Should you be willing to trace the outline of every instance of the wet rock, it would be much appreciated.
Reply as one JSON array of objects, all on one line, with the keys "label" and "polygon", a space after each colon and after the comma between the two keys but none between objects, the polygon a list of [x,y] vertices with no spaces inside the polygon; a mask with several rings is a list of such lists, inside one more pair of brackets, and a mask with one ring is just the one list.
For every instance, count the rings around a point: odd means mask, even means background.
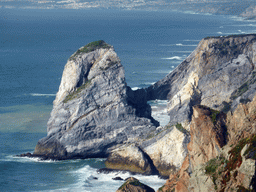
[{"label": "wet rock", "polygon": [[125,180],[120,177],[111,178],[114,180]]}]

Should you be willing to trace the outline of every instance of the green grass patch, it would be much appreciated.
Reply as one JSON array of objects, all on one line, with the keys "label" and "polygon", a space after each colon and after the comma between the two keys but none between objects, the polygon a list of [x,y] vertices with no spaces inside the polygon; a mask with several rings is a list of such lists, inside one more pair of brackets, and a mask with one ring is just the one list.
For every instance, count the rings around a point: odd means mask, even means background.
[{"label": "green grass patch", "polygon": [[63,102],[66,103],[71,100],[75,99],[81,91],[88,87],[91,83],[91,80],[89,80],[86,82],[75,90],[75,91],[66,96],[66,97]]},{"label": "green grass patch", "polygon": [[211,113],[210,116],[212,120],[213,123],[216,124],[218,115],[220,114],[220,111],[215,110],[211,109],[210,108]]},{"label": "green grass patch", "polygon": [[210,116],[213,123],[216,124],[217,120],[218,117],[221,112],[210,108],[206,106],[202,105],[199,105],[199,107],[203,109],[211,111],[210,112]]},{"label": "green grass patch", "polygon": [[69,59],[70,60],[76,59],[75,58],[75,57],[84,53],[88,53],[100,48],[111,48],[112,46],[106,43],[102,40],[98,40],[100,41],[96,41],[89,43],[83,47],[77,50]]},{"label": "green grass patch", "polygon": [[[236,178],[238,174],[238,171],[233,171],[240,167],[242,163],[242,159],[241,152],[245,145],[248,144],[250,145],[243,155],[247,158],[251,158],[253,159],[255,158],[256,148],[256,134],[253,135],[247,138],[242,139],[228,152],[229,154],[229,159],[227,160],[223,157],[217,157],[207,162],[205,168],[205,173],[211,177],[213,182],[215,186],[215,190],[217,190],[217,183],[222,183],[222,187],[220,191],[224,191],[227,185],[231,178],[231,177]],[[247,191],[247,189],[246,189],[241,186],[241,191]]]},{"label": "green grass patch", "polygon": [[177,123],[175,126],[179,131],[185,134],[189,134],[189,132],[183,127],[181,123]]},{"label": "green grass patch", "polygon": [[227,162],[227,161],[224,157],[220,156],[210,160],[206,163],[205,169],[205,173],[210,176],[213,182],[215,187],[214,186],[215,190],[217,190],[217,182],[216,182],[220,176],[223,172],[224,166]]},{"label": "green grass patch", "polygon": [[249,144],[249,147],[248,148],[243,155],[247,158],[250,158],[256,160],[256,134],[254,135],[253,135],[249,138],[246,139],[246,144]]}]

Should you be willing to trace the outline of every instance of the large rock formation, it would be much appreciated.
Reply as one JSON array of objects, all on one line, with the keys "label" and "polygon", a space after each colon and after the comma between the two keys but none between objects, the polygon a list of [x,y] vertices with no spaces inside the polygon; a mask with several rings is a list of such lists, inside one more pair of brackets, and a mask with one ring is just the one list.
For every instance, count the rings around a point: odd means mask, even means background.
[{"label": "large rock formation", "polygon": [[[119,169],[148,174],[160,174],[164,176],[171,175],[167,183],[161,190],[166,191],[170,190],[183,191],[227,190],[242,187],[247,188],[254,173],[253,160],[247,160],[255,156],[253,145],[255,129],[253,122],[255,121],[254,110],[245,104],[253,100],[256,90],[256,71],[254,70],[256,62],[256,35],[243,35],[239,36],[218,37],[206,38],[201,41],[195,51],[172,72],[163,79],[146,89],[133,91],[125,84],[124,70],[112,46],[102,41],[92,43],[79,49],[69,60],[65,67],[60,87],[56,97],[50,119],[48,123],[48,135],[39,141],[33,155],[47,158],[58,159],[100,157],[108,157],[106,164],[110,169]],[[168,108],[171,122],[165,127],[157,127],[158,123],[151,117],[151,109],[146,101],[153,99],[169,99]],[[236,140],[241,140],[242,144],[229,149],[230,144],[237,145]],[[212,170],[222,172],[218,178]],[[253,172],[245,171],[248,166],[253,168]],[[238,178],[241,184],[231,184]],[[240,155],[234,155],[237,148]],[[226,169],[225,163],[229,165],[230,169]]]},{"label": "large rock formation", "polygon": [[133,91],[126,85],[123,66],[121,65],[120,60],[112,47],[103,41],[98,41],[89,44],[81,48],[70,57],[65,67],[59,89],[56,97],[48,124],[46,137],[38,141],[33,156],[41,156],[45,158],[60,159],[100,157],[106,157],[109,152],[121,144],[128,143],[135,143],[138,139],[143,139],[148,132],[155,130],[158,123],[151,116],[151,109],[146,100],[146,92],[143,90]]},{"label": "large rock formation", "polygon": [[[188,146],[194,148],[198,148],[198,151],[194,151],[194,156],[198,155],[206,161],[217,155],[220,149],[227,141],[227,136],[222,133],[226,126],[223,119],[225,115],[223,112],[234,111],[240,102],[245,103],[251,101],[255,93],[256,72],[254,71],[256,58],[256,35],[242,35],[240,36],[216,37],[203,39],[193,53],[187,58],[172,72],[163,79],[146,89],[148,100],[155,99],[168,99],[168,109],[170,117],[170,123],[160,134],[155,132],[149,135],[150,139],[143,140],[139,143],[140,147],[150,158],[160,174],[165,176],[171,173],[175,173],[181,166],[188,152],[187,145],[189,142],[190,136],[189,132],[193,111],[193,106],[199,105],[204,105],[209,114],[213,120],[208,120],[201,125],[198,124],[193,128],[194,132],[205,132],[204,138],[200,138],[206,147],[210,142],[212,147],[203,152],[204,146],[197,146],[195,141]],[[219,122],[216,118],[219,114],[221,110],[222,121]],[[195,140],[199,139],[196,134],[192,132]],[[200,156],[201,152],[209,155],[207,156]],[[215,138],[211,138],[212,134],[217,134]],[[134,159],[133,162],[139,162],[139,159]],[[208,126],[209,130],[203,128]],[[179,130],[175,129],[179,126]],[[208,106],[212,109],[207,109]]]},{"label": "large rock formation", "polygon": [[163,79],[159,81],[147,89],[148,95],[148,99],[169,99],[168,110],[171,120],[170,122],[172,126],[178,122],[183,124],[184,127],[189,129],[188,125],[191,120],[192,114],[192,106],[199,104],[204,105],[216,110],[223,110],[227,111],[230,107],[233,111],[240,102],[252,101],[255,92],[256,84],[255,86],[256,79],[254,70],[256,63],[256,35],[241,35],[239,36],[217,37],[205,38],[201,41],[195,50],[173,71]]}]

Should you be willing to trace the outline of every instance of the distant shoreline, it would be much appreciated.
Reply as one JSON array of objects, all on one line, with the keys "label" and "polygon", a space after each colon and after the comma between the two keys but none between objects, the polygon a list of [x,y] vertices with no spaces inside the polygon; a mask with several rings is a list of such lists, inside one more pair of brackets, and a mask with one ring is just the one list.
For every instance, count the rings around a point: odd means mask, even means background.
[{"label": "distant shoreline", "polygon": [[240,17],[246,20],[256,20],[256,2],[254,3],[249,0],[244,0],[242,5],[237,1],[229,1],[231,2],[217,0],[213,1],[209,0],[207,2],[198,0],[197,2],[189,2],[185,0],[168,2],[150,1],[146,0],[142,1],[131,2],[126,0],[124,0],[117,2],[113,0],[103,1],[92,1],[88,2],[85,0],[77,2],[75,1],[62,1],[58,0],[54,1],[49,1],[41,2],[24,0],[23,3],[1,2],[0,9],[35,9],[39,10],[53,9],[86,10],[90,9],[101,10],[108,10],[145,11],[177,11],[187,13],[191,12],[193,14],[202,14],[223,15],[227,15]]}]

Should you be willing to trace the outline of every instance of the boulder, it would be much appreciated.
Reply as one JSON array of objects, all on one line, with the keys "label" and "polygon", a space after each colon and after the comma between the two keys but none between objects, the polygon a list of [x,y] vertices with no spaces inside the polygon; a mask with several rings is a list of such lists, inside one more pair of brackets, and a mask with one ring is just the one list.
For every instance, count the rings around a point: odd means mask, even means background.
[{"label": "boulder", "polygon": [[144,174],[154,174],[154,168],[150,161],[150,160],[146,154],[137,146],[133,144],[129,145],[125,145],[117,149],[113,150],[109,156],[108,157],[105,163],[107,168],[121,170],[126,170],[132,172]]},{"label": "boulder", "polygon": [[115,192],[155,192],[155,190],[150,187],[146,185],[141,183],[140,181],[133,177],[131,177],[126,180],[126,182]]}]

